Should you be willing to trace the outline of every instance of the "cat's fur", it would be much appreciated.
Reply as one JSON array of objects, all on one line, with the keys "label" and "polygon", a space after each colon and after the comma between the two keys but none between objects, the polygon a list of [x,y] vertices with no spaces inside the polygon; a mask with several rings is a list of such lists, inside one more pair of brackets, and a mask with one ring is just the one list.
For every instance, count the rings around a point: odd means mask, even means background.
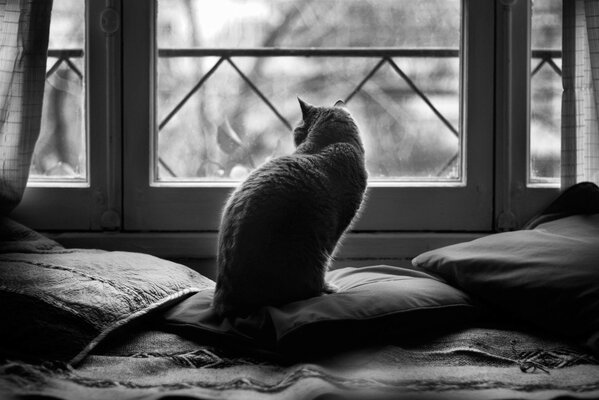
[{"label": "cat's fur", "polygon": [[364,163],[364,150],[356,124],[342,101],[329,108],[312,106],[299,99],[303,120],[294,130],[295,153],[271,160],[253,171],[229,198],[223,213],[218,243],[217,278],[213,307],[218,315],[245,315],[264,305],[278,305],[335,291],[335,288],[325,282],[324,276],[337,243],[360,208],[366,187],[367,174]]}]

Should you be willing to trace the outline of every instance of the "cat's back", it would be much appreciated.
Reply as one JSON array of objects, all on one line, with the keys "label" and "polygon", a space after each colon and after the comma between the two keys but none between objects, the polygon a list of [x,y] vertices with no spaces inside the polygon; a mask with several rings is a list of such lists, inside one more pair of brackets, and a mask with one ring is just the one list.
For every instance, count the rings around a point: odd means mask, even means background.
[{"label": "cat's back", "polygon": [[[225,212],[242,213],[236,217],[278,217],[277,211],[299,211],[306,208],[323,209],[338,207],[344,194],[351,193],[360,199],[366,184],[366,173],[363,163],[363,156],[348,144],[336,144],[319,153],[313,154],[294,154],[273,159],[254,171],[250,175],[237,189],[229,200]],[[289,218],[290,214],[284,216]]]},{"label": "cat's back", "polygon": [[[251,219],[258,219],[262,225],[279,218],[290,218],[306,206],[316,207],[327,195],[327,171],[320,166],[318,158],[294,154],[273,159],[251,173],[245,181],[234,191],[227,204],[224,211],[225,225],[227,217],[234,218],[239,223],[247,223]],[[295,211],[289,215],[289,210]]]}]

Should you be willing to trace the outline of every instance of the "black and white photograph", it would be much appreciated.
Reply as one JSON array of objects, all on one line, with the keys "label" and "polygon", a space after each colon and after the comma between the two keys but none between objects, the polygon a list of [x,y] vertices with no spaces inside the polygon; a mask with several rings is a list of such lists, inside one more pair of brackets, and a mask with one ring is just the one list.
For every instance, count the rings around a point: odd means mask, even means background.
[{"label": "black and white photograph", "polygon": [[509,400],[599,399],[599,0],[0,0],[0,400]]}]

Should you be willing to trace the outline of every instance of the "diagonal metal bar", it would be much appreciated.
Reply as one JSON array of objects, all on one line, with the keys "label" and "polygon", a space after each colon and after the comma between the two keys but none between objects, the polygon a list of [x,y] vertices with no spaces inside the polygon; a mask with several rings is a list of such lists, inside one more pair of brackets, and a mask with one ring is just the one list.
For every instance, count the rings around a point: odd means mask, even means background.
[{"label": "diagonal metal bar", "polygon": [[452,158],[439,170],[439,172],[435,175],[440,176],[455,162],[456,162],[459,155],[459,152],[456,152]]},{"label": "diagonal metal bar", "polygon": [[79,69],[71,60],[67,58],[65,61],[71,70],[73,70],[81,80],[83,79],[83,75]]},{"label": "diagonal metal bar", "polygon": [[63,58],[59,58],[52,66],[48,71],[46,74],[46,79],[50,77],[60,66],[64,60]]},{"label": "diagonal metal bar", "polygon": [[279,112],[275,107],[257,87],[237,66],[231,59],[227,58],[227,60],[229,63],[237,72],[241,77],[250,87],[266,104],[289,130],[293,129],[291,125]]},{"label": "diagonal metal bar", "polygon": [[158,157],[158,161],[159,163],[171,176],[176,178],[177,176],[176,174],[164,160],[160,157]]},{"label": "diagonal metal bar", "polygon": [[553,60],[553,58],[549,58],[547,61],[547,62],[552,68],[559,76],[562,76],[562,71],[556,64]]},{"label": "diagonal metal bar", "polygon": [[538,72],[547,61],[547,59],[542,59],[535,67],[531,73],[531,78],[537,74]]},{"label": "diagonal metal bar", "polygon": [[386,60],[391,66],[404,80],[410,87],[429,107],[438,118],[453,132],[456,137],[459,137],[459,134],[457,130],[438,110],[431,102],[428,98],[415,84],[399,67],[392,59],[387,57]]},{"label": "diagonal metal bar", "polygon": [[158,128],[159,131],[163,129],[164,127],[183,106],[201,87],[205,82],[216,70],[220,65],[226,58],[222,56],[215,64],[198,82],[184,97],[168,114],[162,121],[159,125]]},{"label": "diagonal metal bar", "polygon": [[386,61],[383,57],[375,66],[365,77],[356,87],[345,99],[344,102],[347,103],[354,97],[363,86],[380,68]]}]

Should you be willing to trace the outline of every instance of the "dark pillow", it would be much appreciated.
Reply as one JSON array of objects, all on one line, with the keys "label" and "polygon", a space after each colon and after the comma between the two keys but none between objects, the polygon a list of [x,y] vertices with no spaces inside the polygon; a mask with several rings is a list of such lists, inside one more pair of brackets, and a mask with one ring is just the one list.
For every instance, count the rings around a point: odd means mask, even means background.
[{"label": "dark pillow", "polygon": [[413,265],[442,277],[452,284],[504,313],[552,332],[585,341],[595,352],[599,352],[599,214],[571,216],[539,224],[533,229],[490,235],[470,242],[453,245],[424,253],[413,259]]},{"label": "dark pillow", "polygon": [[41,253],[65,250],[62,246],[56,242],[6,217],[0,217],[0,253]]},{"label": "dark pillow", "polygon": [[45,254],[12,252],[0,254],[0,355],[9,357],[65,360],[74,363],[79,361],[104,338],[112,331],[138,318],[206,288],[212,288],[215,283],[184,266],[143,254],[86,250],[67,250],[57,246],[43,246]]},{"label": "dark pillow", "polygon": [[372,342],[384,336],[426,334],[459,325],[474,316],[475,310],[464,293],[423,272],[391,266],[372,266],[357,268],[346,268],[332,271],[327,274],[327,279],[341,288],[338,293],[310,298],[278,307],[264,307],[247,318],[221,319],[214,314],[210,306],[213,290],[207,290],[192,296],[167,311],[164,317],[168,324],[196,337],[237,342],[291,356],[303,356],[357,343]]}]

